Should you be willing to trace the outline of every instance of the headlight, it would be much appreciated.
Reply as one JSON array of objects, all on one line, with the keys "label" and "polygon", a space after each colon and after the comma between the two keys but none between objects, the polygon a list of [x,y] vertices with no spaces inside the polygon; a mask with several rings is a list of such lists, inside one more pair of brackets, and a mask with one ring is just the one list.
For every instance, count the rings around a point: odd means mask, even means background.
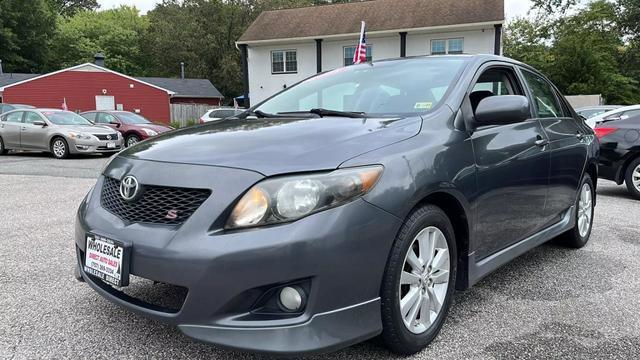
[{"label": "headlight", "polygon": [[90,134],[85,133],[81,132],[68,132],[69,137],[73,139],[85,140],[89,140],[93,139],[93,136]]},{"label": "headlight", "polygon": [[155,136],[159,134],[155,131],[150,129],[144,128],[141,130],[143,131],[149,136]]},{"label": "headlight", "polygon": [[366,167],[341,169],[329,173],[282,177],[265,180],[253,186],[240,200],[234,208],[226,225],[228,229],[251,227],[293,221],[314,213],[345,204],[367,193],[376,183],[383,171],[383,166],[368,166]]}]

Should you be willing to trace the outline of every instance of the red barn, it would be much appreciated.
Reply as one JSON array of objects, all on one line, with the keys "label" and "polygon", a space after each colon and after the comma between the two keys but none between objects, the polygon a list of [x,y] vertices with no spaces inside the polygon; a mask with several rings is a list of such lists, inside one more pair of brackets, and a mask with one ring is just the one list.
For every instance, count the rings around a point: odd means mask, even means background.
[{"label": "red barn", "polygon": [[0,93],[4,103],[28,104],[38,107],[60,108],[65,100],[69,110],[74,111],[103,110],[124,110],[139,113],[151,120],[167,124],[171,121],[170,103],[189,103],[215,106],[220,104],[223,97],[207,79],[134,78],[92,63],[86,63],[54,72],[0,85]]}]

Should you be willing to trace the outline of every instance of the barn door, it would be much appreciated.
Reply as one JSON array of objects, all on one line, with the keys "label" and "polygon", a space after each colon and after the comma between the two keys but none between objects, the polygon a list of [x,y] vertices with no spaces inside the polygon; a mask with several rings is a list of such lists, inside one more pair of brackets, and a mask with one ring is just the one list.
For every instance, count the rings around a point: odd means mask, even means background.
[{"label": "barn door", "polygon": [[95,96],[96,102],[96,110],[115,110],[115,100],[114,96]]}]

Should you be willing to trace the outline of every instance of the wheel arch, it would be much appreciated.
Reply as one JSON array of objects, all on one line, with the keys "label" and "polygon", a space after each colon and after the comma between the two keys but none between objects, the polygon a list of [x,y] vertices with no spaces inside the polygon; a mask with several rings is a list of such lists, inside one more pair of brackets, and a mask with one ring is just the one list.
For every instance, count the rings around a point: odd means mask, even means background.
[{"label": "wheel arch", "polygon": [[428,204],[436,206],[442,209],[451,221],[456,239],[457,258],[457,268],[456,289],[461,290],[468,289],[468,260],[470,232],[470,223],[467,208],[459,198],[450,192],[442,190],[437,190],[426,195],[410,210],[409,215],[416,209]]},{"label": "wheel arch", "polygon": [[616,183],[621,184],[625,182],[625,178],[627,170],[631,163],[637,159],[640,158],[640,151],[634,151],[629,153],[627,157],[623,162],[622,167],[621,165],[618,172],[616,175]]}]

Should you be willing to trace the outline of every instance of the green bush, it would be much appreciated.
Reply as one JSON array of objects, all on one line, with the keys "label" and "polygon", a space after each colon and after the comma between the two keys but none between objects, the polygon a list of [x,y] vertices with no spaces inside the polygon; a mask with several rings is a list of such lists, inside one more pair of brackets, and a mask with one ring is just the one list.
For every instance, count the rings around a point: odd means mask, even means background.
[{"label": "green bush", "polygon": [[176,121],[172,121],[171,123],[170,121],[170,126],[175,129],[177,129],[181,127],[180,122]]},{"label": "green bush", "polygon": [[186,127],[190,127],[196,125],[198,122],[195,120],[191,119],[186,122]]}]

